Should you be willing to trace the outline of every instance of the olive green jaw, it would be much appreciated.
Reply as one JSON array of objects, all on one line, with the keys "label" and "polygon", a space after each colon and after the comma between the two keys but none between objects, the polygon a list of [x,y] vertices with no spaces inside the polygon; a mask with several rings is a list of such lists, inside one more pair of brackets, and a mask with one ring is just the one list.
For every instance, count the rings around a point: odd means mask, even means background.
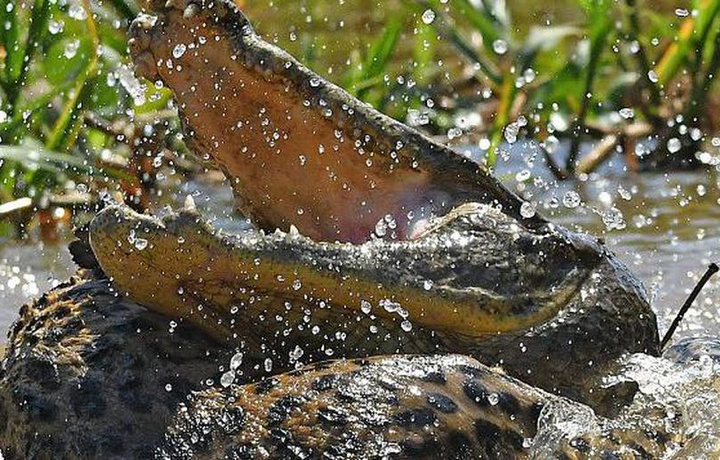
[{"label": "olive green jaw", "polygon": [[[440,220],[434,230],[413,241],[386,243],[378,240],[361,245],[318,243],[298,234],[277,233],[236,238],[221,235],[206,224],[196,210],[184,210],[161,219],[138,214],[124,206],[107,208],[98,214],[90,225],[90,242],[103,269],[121,289],[138,301],[169,315],[185,315],[194,311],[192,303],[204,301],[213,307],[206,308],[198,325],[207,331],[215,329],[220,317],[226,315],[232,305],[242,303],[245,291],[272,293],[275,298],[298,302],[315,299],[356,314],[366,310],[381,321],[397,322],[409,331],[413,324],[440,332],[446,331],[472,337],[519,331],[541,324],[556,315],[576,293],[588,275],[588,267],[572,253],[573,247],[560,236],[528,234],[525,240],[516,238],[520,229],[511,219],[487,206],[467,204]],[[492,263],[504,267],[506,272],[489,269],[489,240],[507,247],[517,246],[513,253],[534,245],[539,249],[522,255],[524,266],[503,258]],[[558,272],[543,271],[542,262],[553,257],[546,254],[552,248],[564,265]],[[534,285],[518,293],[508,283]],[[461,260],[451,260],[458,250],[464,252]],[[483,264],[489,274],[481,274]],[[425,261],[418,259],[425,252]],[[125,267],[137,267],[132,272]]]}]

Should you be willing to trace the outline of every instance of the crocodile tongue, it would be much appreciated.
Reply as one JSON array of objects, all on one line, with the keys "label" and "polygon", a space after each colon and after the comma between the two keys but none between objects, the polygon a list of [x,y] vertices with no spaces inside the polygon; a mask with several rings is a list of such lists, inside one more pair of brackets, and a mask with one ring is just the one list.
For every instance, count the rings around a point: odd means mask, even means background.
[{"label": "crocodile tongue", "polygon": [[420,233],[433,215],[442,215],[459,203],[470,200],[498,204],[511,215],[519,216],[519,201],[479,167],[415,131],[383,115],[307,69],[285,52],[259,39],[244,16],[232,3],[220,1],[202,3],[185,0],[169,0],[166,4],[154,3],[155,16],[140,15],[131,28],[131,50],[139,74],[153,80],[160,80],[174,91],[190,147],[212,158],[231,180],[239,208],[260,227],[268,230],[287,229],[292,224],[313,240],[361,243],[374,237],[412,238]]}]

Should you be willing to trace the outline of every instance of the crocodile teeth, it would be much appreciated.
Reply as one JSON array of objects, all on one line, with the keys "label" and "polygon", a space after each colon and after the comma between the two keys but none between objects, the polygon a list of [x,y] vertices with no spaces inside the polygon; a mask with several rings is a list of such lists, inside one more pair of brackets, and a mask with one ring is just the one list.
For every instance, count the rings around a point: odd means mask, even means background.
[{"label": "crocodile teeth", "polygon": [[186,19],[190,19],[194,17],[199,13],[200,9],[198,5],[194,3],[190,3],[184,10],[183,13],[183,17]]},{"label": "crocodile teeth", "polygon": [[184,203],[184,210],[189,211],[197,211],[197,208],[193,198],[191,195],[187,195],[185,200]]},{"label": "crocodile teeth", "polygon": [[297,238],[300,234],[297,228],[294,224],[291,224],[289,228],[288,236],[292,239],[293,239]]}]

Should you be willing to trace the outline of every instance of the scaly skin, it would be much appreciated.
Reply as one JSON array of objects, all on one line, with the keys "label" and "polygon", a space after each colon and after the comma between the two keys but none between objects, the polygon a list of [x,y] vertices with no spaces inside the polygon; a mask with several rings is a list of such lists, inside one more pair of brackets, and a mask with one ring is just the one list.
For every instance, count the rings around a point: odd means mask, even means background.
[{"label": "scaly skin", "polygon": [[[641,293],[623,278],[623,267],[591,240],[559,231],[540,236],[524,229],[516,220],[486,205],[466,204],[456,209],[417,240],[394,242],[377,240],[358,245],[315,242],[299,234],[247,235],[241,238],[223,234],[209,227],[193,208],[160,219],[136,213],[126,206],[112,206],[100,212],[90,224],[90,243],[100,265],[121,292],[159,312],[197,326],[221,342],[240,347],[258,362],[269,356],[273,361],[273,373],[291,368],[296,345],[303,349],[302,364],[326,358],[328,348],[337,357],[361,357],[375,354],[448,352],[468,354],[488,364],[501,363],[509,372],[533,384],[592,403],[600,411],[610,410],[602,398],[606,393],[594,381],[605,365],[628,350],[652,350],[657,341],[653,317]],[[267,375],[260,367],[250,375],[255,378]]]},{"label": "scaly skin", "polygon": [[442,215],[460,203],[473,201],[501,206],[507,214],[524,221],[527,226],[539,226],[545,221],[538,216],[522,220],[519,211],[521,202],[478,165],[375,110],[313,73],[284,51],[260,39],[239,10],[226,1],[189,2],[185,0],[158,1],[152,4],[155,17],[136,20],[131,29],[130,48],[139,74],[165,83],[175,94],[190,146],[216,161],[232,181],[240,209],[260,227],[270,231],[295,225],[301,233],[316,241],[342,241],[358,243],[369,239],[378,221],[389,215],[395,219],[394,235],[402,240],[419,234],[432,214]]},{"label": "scaly skin", "polygon": [[[7,355],[0,367],[0,447],[6,460],[110,459],[145,458],[199,459],[232,458],[292,458],[292,454],[309,454],[309,458],[351,459],[484,458],[565,458],[659,458],[671,444],[685,442],[680,436],[664,434],[663,415],[632,416],[613,421],[593,416],[589,408],[526,385],[468,357],[454,355],[398,356],[324,362],[251,384],[248,372],[256,364],[249,356],[234,361],[235,384],[225,388],[217,385],[236,351],[223,346],[190,325],[169,326],[169,319],[115,294],[108,280],[74,279],[24,307],[9,336]],[[564,424],[581,423],[568,434],[543,432],[545,425],[555,426],[558,416]],[[543,450],[533,451],[533,441]]]},{"label": "scaly skin", "polygon": [[[205,391],[193,397],[175,419],[164,440],[160,457],[176,459],[271,458],[316,458],[341,459],[396,458],[419,459],[526,459],[542,420],[561,413],[574,414],[563,421],[569,423],[586,409],[571,401],[550,395],[497,372],[465,356],[446,355],[442,356],[400,356],[320,363],[289,374],[283,374],[258,384]],[[610,421],[588,415],[584,429],[560,440],[536,458],[604,458],[623,459],[656,458],[662,455],[668,441],[677,441],[655,431],[638,418]],[[637,435],[642,428],[648,429],[644,435]]]}]

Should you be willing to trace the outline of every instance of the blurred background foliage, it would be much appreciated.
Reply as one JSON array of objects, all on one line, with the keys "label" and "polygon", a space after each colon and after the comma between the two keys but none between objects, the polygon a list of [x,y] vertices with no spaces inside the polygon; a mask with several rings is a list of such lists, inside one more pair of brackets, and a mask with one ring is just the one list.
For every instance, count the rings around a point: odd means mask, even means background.
[{"label": "blurred background foliage", "polygon": [[[474,145],[486,151],[485,161],[491,167],[519,137],[540,139],[548,166],[559,180],[590,172],[613,154],[623,154],[630,170],[716,166],[719,147],[720,91],[716,75],[720,66],[720,2],[714,0],[669,1],[665,0],[569,0],[533,3],[492,0],[348,0],[333,2],[314,0],[246,0],[240,5],[264,37],[290,51],[317,72],[390,115],[449,143]],[[21,231],[35,218],[50,225],[67,217],[63,210],[90,205],[100,192],[120,192],[139,208],[145,208],[159,178],[166,178],[165,167],[174,176],[198,170],[184,147],[170,93],[134,77],[127,54],[126,29],[141,7],[131,0],[0,0],[0,214],[5,226]]]}]

